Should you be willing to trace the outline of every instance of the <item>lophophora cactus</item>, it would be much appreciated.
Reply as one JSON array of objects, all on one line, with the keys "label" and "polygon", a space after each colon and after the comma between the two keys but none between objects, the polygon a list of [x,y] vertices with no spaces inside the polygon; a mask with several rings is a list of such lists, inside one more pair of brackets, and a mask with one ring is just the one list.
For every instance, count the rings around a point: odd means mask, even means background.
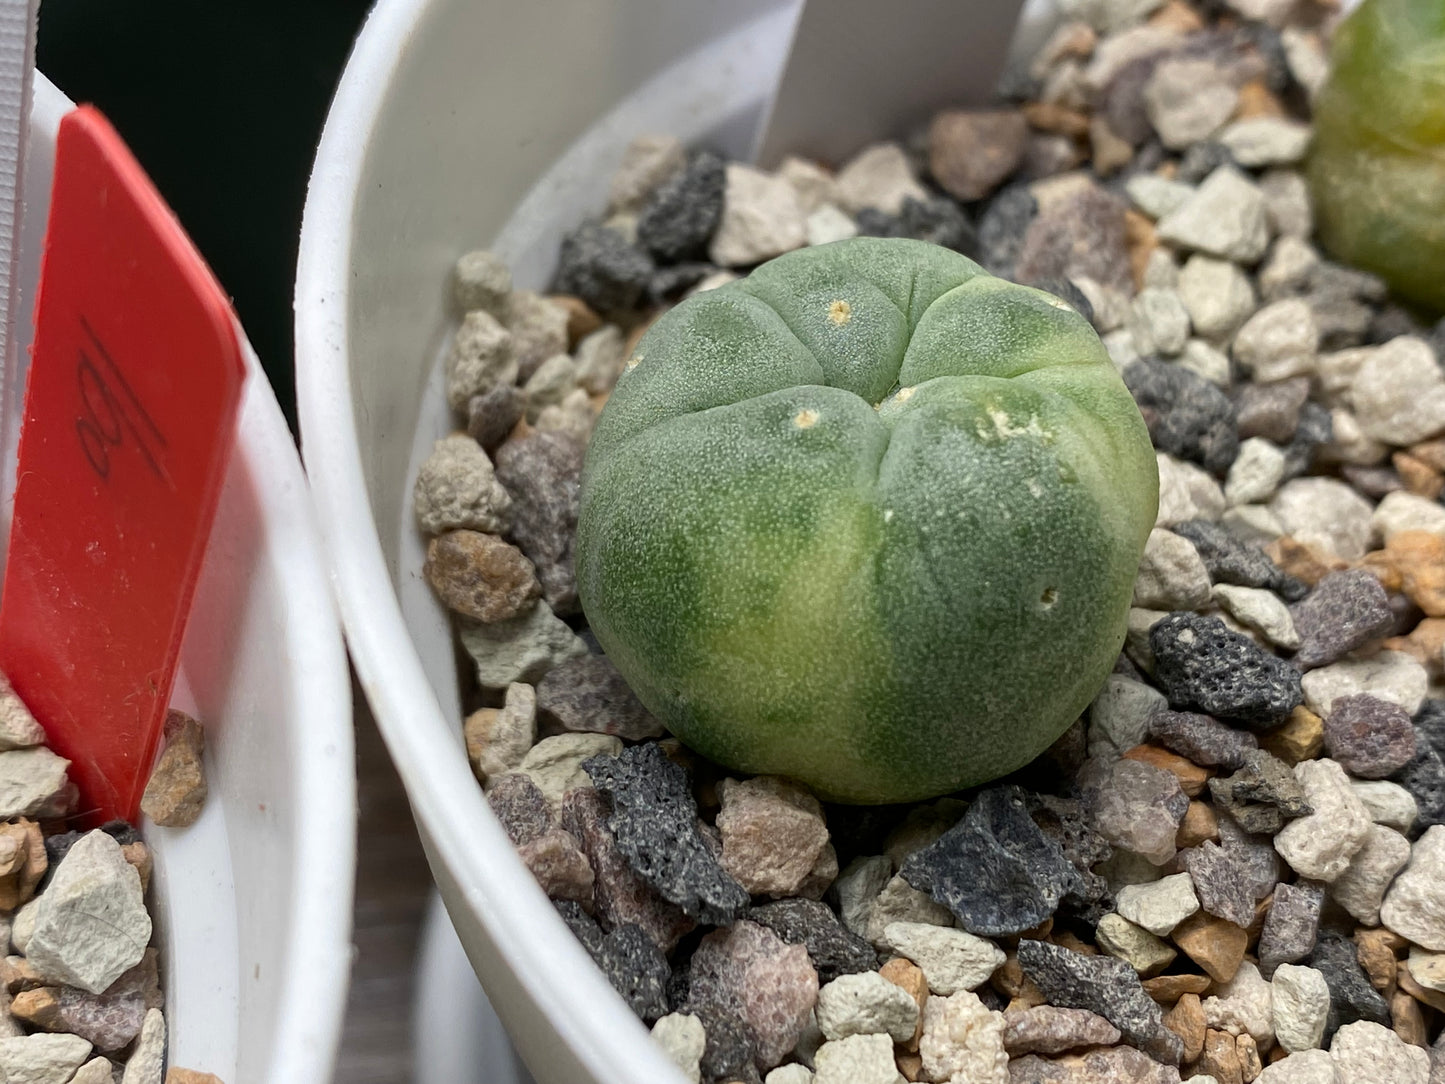
[{"label": "lophophora cactus", "polygon": [[790,253],[761,266],[745,279],[686,300],[660,318],[641,340],[599,421],[583,477],[577,555],[580,596],[594,634],[644,703],[690,746],[732,769],[796,777],[833,800],[878,803],[925,798],[1000,776],[1039,755],[1078,716],[1110,671],[1123,639],[1132,583],[1158,504],[1155,457],[1141,416],[1089,322],[1051,295],[995,278],[956,252],[910,240],[856,239]]}]

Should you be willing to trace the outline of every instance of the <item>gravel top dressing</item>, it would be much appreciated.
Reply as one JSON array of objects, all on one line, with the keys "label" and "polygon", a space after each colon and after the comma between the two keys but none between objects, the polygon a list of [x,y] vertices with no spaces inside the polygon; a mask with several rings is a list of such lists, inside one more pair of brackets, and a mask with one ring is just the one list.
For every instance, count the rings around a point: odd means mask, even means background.
[{"label": "gravel top dressing", "polygon": [[[453,283],[461,321],[447,361],[447,397],[463,430],[438,442],[415,482],[414,509],[430,540],[425,575],[452,612],[469,659],[466,749],[492,808],[567,924],[689,1081],[748,1084],[1442,1084],[1445,1074],[1445,324],[1426,325],[1373,274],[1332,262],[1312,243],[1315,210],[1303,171],[1336,12],[1287,0],[1070,0],[1065,20],[985,110],[950,109],[832,169],[795,157],[767,173],[657,134],[629,146],[603,213],[565,238],[552,295],[513,289],[507,267],[486,251],[462,257]],[[1053,368],[1093,383],[1078,407],[997,399]],[[939,296],[1003,298],[984,315],[972,300],[933,346],[921,346]],[[1089,499],[1034,523],[1045,466]],[[889,581],[890,541],[900,536],[928,575]],[[987,459],[996,448],[1025,449],[1028,462]]]},{"label": "gravel top dressing", "polygon": [[[91,831],[71,831],[79,792],[67,777],[68,762],[44,746],[44,732],[8,682],[0,679],[0,858],[0,1007],[0,1080],[30,1084],[204,1084],[220,1084],[213,1075],[166,1066],[166,1027],[157,948],[150,947],[153,929],[146,902],[153,866],[152,853],[133,826],[118,820]],[[206,797],[201,724],[174,710],[166,721],[166,745],[144,794],[143,809],[158,825],[186,828],[199,816]]]}]

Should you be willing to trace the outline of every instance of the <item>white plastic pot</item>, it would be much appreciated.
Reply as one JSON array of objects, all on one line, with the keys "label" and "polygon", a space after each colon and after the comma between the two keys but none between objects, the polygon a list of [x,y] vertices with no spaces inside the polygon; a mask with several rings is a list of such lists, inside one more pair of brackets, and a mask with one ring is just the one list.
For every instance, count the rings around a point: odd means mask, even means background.
[{"label": "white plastic pot", "polygon": [[[213,1072],[228,1084],[324,1084],[330,1080],[347,995],[355,840],[355,784],[349,673],[306,485],[288,428],[254,353],[244,345],[249,371],[234,450],[185,637],[173,704],[198,716],[206,726],[209,799],[200,820],[187,830],[142,826],[155,857],[152,912],[159,935],[171,1065]],[[73,103],[37,73],[24,183],[25,203],[18,274],[25,338],[5,374],[3,539],[8,538],[15,452],[28,351],[28,332],[44,237],[57,126]]]},{"label": "white plastic pot", "polygon": [[[453,425],[441,390],[442,354],[457,317],[448,306],[451,264],[466,249],[488,246],[507,259],[519,287],[545,288],[562,234],[602,206],[611,173],[631,137],[662,131],[741,159],[753,153],[782,69],[802,0],[747,0],[685,4],[670,0],[558,0],[545,4],[482,3],[477,0],[380,0],[358,40],[332,107],[315,165],[303,225],[296,296],[297,378],[303,453],[318,505],[354,664],[411,801],[438,885],[461,942],[525,1062],[541,1084],[623,1084],[682,1081],[554,912],[492,816],[464,757],[455,655],[449,621],[422,578],[423,540],[411,517],[410,486],[421,459]],[[987,10],[1016,9],[1018,0],[992,0]]]}]

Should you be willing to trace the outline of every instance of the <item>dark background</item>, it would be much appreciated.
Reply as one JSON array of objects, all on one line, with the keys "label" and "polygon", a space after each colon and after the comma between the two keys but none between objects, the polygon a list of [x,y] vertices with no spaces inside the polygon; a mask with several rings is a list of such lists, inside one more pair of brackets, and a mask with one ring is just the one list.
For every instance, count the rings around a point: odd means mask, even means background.
[{"label": "dark background", "polygon": [[310,167],[334,87],[371,0],[245,0],[237,4],[214,4],[201,0],[44,0],[38,21],[37,66],[73,100],[97,105],[123,136],[233,298],[241,319],[294,429],[292,294],[300,224]]}]

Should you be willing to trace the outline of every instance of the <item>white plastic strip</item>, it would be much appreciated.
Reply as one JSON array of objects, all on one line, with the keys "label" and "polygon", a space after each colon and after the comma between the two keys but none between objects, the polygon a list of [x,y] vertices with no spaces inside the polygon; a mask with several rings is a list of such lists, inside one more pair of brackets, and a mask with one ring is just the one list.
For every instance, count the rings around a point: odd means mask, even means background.
[{"label": "white plastic strip", "polygon": [[0,357],[5,357],[7,367],[15,338],[13,327],[17,318],[14,274],[22,209],[22,174],[31,100],[35,44],[36,18],[39,0],[0,0],[0,297],[4,303],[4,320],[0,327]]},{"label": "white plastic strip", "polygon": [[757,158],[761,166],[772,169],[786,153],[802,153],[837,165],[872,139],[902,134],[940,108],[955,105],[979,106],[989,101],[1002,70],[1022,0],[978,3],[944,0],[806,0],[768,126],[759,143]]}]

